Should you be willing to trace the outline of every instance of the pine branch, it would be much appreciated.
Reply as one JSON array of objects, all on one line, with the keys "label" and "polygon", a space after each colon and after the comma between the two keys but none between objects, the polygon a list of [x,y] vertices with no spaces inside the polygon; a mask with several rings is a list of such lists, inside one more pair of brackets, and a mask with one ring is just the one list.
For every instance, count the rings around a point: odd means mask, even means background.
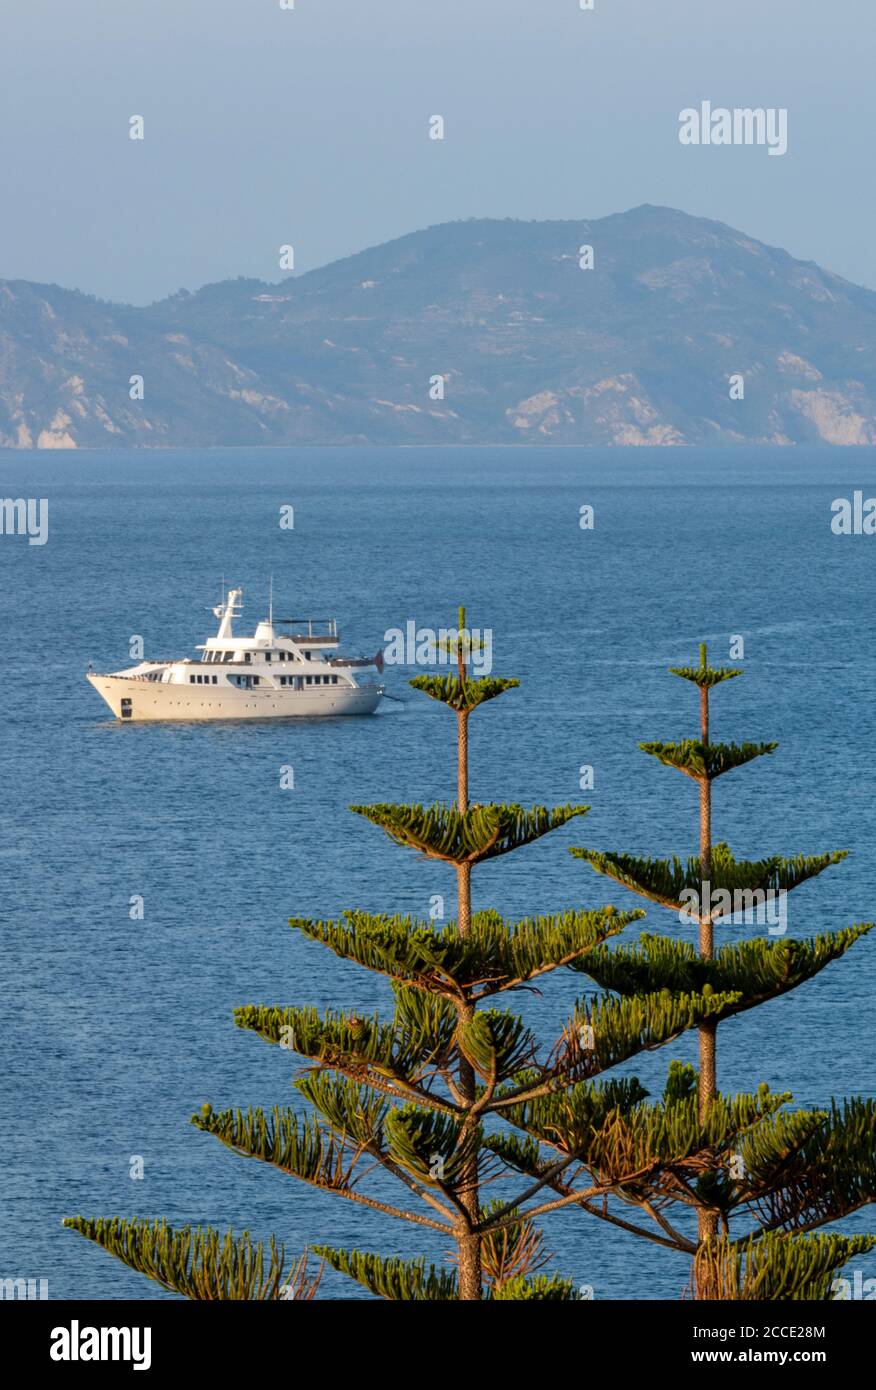
[{"label": "pine branch", "polygon": [[409,680],[411,686],[458,712],[470,711],[502,694],[509,689],[520,686],[519,680],[487,677],[462,681],[458,675],[422,675]]},{"label": "pine branch", "polygon": [[778,747],[778,743],[711,744],[707,745],[697,740],[688,739],[676,743],[655,741],[639,743],[639,747],[665,765],[675,768],[691,778],[712,780],[759,757],[772,753]]},{"label": "pine branch", "polygon": [[567,1088],[564,1092],[514,1107],[502,1114],[504,1120],[525,1132],[526,1137],[502,1132],[485,1135],[484,1146],[515,1171],[531,1177],[543,1177],[546,1161],[542,1154],[542,1144],[564,1153],[577,1152],[616,1114],[626,1114],[642,1103],[649,1094],[634,1077],[595,1083],[582,1080]]},{"label": "pine branch", "polygon": [[62,1223],[166,1289],[195,1301],[264,1301],[280,1299],[313,1299],[320,1280],[320,1271],[310,1279],[306,1274],[306,1255],[286,1270],[284,1249],[272,1238],[268,1247],[253,1244],[247,1232],[237,1237],[231,1230],[222,1234],[210,1227],[173,1229],[163,1220],[157,1221],[74,1217]]},{"label": "pine branch", "polygon": [[711,867],[708,879],[713,901],[716,895],[729,895],[721,902],[699,905],[704,875],[699,856],[682,861],[676,857],[666,860],[643,858],[612,852],[603,853],[583,848],[570,848],[572,856],[587,861],[593,869],[647,899],[675,911],[691,911],[691,895],[696,895],[696,916],[704,915],[700,907],[711,907],[710,920],[717,921],[742,913],[753,914],[759,907],[757,895],[773,895],[789,892],[847,857],[847,850],[812,856],[797,856],[788,860],[777,855],[760,861],[736,861],[726,843],[720,842],[712,847]]},{"label": "pine branch", "polygon": [[537,1045],[535,1037],[518,1016],[500,1010],[477,1010],[469,1022],[460,1024],[457,1031],[458,1046],[463,1055],[469,1060],[482,1078],[489,1079],[493,1087],[509,1079],[534,1060]]},{"label": "pine branch", "polygon": [[269,1119],[262,1110],[215,1112],[206,1104],[200,1114],[191,1118],[195,1125],[238,1153],[259,1159],[317,1188],[406,1221],[450,1234],[453,1228],[423,1215],[390,1205],[356,1190],[352,1184],[353,1171],[365,1154],[383,1162],[381,1133],[372,1122],[373,1111],[364,1110],[356,1124],[359,1134],[350,1141],[346,1136],[326,1135],[313,1119],[301,1119],[289,1110],[274,1109]]},{"label": "pine branch", "polygon": [[550,809],[538,806],[528,810],[517,804],[476,804],[461,813],[455,805],[436,803],[428,807],[384,803],[367,806],[354,805],[349,808],[380,827],[396,843],[416,850],[424,856],[455,864],[474,864],[498,857],[532,843],[564,825],[574,817],[586,814],[590,807],[568,805]]},{"label": "pine branch", "polygon": [[[420,1031],[408,1026],[402,1030],[395,1024],[382,1024],[376,1015],[369,1019],[349,1017],[329,1009],[321,1019],[315,1009],[249,1005],[235,1009],[235,1020],[238,1026],[356,1080],[375,1087],[388,1096],[401,1099],[417,1098],[420,1102],[437,1110],[452,1112],[455,1107],[416,1084],[427,1068],[451,1047],[456,1020],[451,1013],[422,1010]],[[437,1035],[429,1030],[438,1024]]]},{"label": "pine branch", "polygon": [[454,1194],[460,1182],[464,1182],[471,1160],[481,1145],[482,1137],[479,1129],[450,1117],[424,1110],[413,1104],[389,1111],[384,1122],[383,1135],[388,1156],[417,1182],[427,1187],[434,1187],[449,1196]]},{"label": "pine branch", "polygon": [[760,1219],[766,1229],[807,1232],[846,1216],[876,1200],[876,1100],[856,1098],[833,1104],[829,1113],[813,1117],[820,1120],[801,1144],[785,1155],[759,1149],[756,1136],[742,1149],[747,1185],[753,1194]]},{"label": "pine branch", "polygon": [[408,917],[347,912],[343,922],[291,919],[291,925],[308,937],[327,946],[337,955],[395,979],[405,987],[458,999],[482,1000],[495,993],[516,988],[575,959],[643,917],[641,909],[622,914],[611,906],[595,911],[575,911],[527,919],[508,925],[493,911],[474,913],[468,935],[461,937],[454,922],[442,928]]},{"label": "pine branch", "polygon": [[579,1086],[567,1094],[543,1097],[504,1114],[504,1118],[538,1141],[564,1153],[573,1153],[601,1184],[622,1185],[625,1174],[634,1171],[688,1168],[694,1174],[723,1151],[738,1148],[743,1135],[779,1109],[789,1097],[762,1092],[756,1096],[719,1097],[707,1110],[703,1123],[699,1120],[695,1094],[677,1101],[620,1105],[600,1111]]},{"label": "pine branch", "polygon": [[[483,1274],[494,1297],[503,1297],[502,1290],[532,1275],[542,1268],[550,1258],[543,1250],[543,1236],[528,1218],[521,1216],[520,1220],[503,1227],[500,1231],[486,1233],[481,1241],[481,1258]],[[481,1209],[481,1222],[488,1222],[491,1216],[503,1206],[502,1202],[494,1202]]]},{"label": "pine branch", "polygon": [[426,1270],[425,1259],[406,1261],[396,1257],[386,1258],[358,1250],[346,1251],[323,1245],[314,1245],[311,1249],[332,1268],[350,1277],[376,1296],[391,1301],[446,1301],[458,1299],[456,1274],[437,1269],[432,1265]]},{"label": "pine branch", "polygon": [[522,1276],[512,1280],[491,1292],[490,1297],[491,1301],[588,1301],[577,1289],[573,1281],[556,1276],[541,1275],[528,1280]]},{"label": "pine branch", "polygon": [[673,992],[698,993],[707,985],[717,993],[737,993],[741,998],[723,1011],[726,1018],[788,993],[835,961],[873,928],[871,922],[810,938],[756,939],[720,948],[712,959],[703,959],[691,944],[643,933],[637,946],[610,951],[600,947],[578,958],[571,967],[590,976],[600,987],[625,995],[637,995],[644,991],[666,988]]},{"label": "pine branch", "polygon": [[504,1113],[513,1107],[549,1095],[573,1082],[590,1079],[643,1051],[654,1049],[685,1031],[721,1014],[728,1004],[736,1001],[735,995],[673,995],[663,992],[620,1000],[595,997],[589,1001],[579,1001],[576,1012],[555,1049],[556,1061],[536,1073],[527,1075],[511,1091],[504,1091],[489,1105],[491,1110]]},{"label": "pine branch", "polygon": [[690,667],[668,668],[669,673],[694,683],[701,689],[710,689],[723,682],[744,674],[744,668],[712,668],[702,662],[699,667]]},{"label": "pine branch", "polygon": [[[548,1161],[542,1154],[542,1142],[556,1148],[560,1142],[572,1145],[565,1123],[560,1122],[541,1142],[531,1136],[502,1133],[485,1136],[484,1145],[509,1169],[536,1180],[546,1180],[546,1185],[560,1196],[571,1197],[576,1189],[558,1176],[548,1177],[555,1168],[555,1160]],[[567,1093],[570,1108],[578,1134],[597,1133],[605,1126],[607,1117],[613,1111],[624,1113],[647,1096],[637,1081],[633,1079],[596,1086],[581,1082]],[[624,1219],[608,1210],[606,1196],[600,1204],[580,1197],[578,1203],[584,1210],[605,1222],[666,1248],[694,1253],[696,1245],[671,1227],[660,1214],[652,1211],[645,1200],[636,1203],[649,1213],[665,1233],[661,1235]],[[582,1114],[582,1103],[585,1099],[591,1101],[586,1115]],[[543,1134],[549,1133],[548,1124],[544,1124]],[[626,1198],[622,1190],[617,1195]]]}]

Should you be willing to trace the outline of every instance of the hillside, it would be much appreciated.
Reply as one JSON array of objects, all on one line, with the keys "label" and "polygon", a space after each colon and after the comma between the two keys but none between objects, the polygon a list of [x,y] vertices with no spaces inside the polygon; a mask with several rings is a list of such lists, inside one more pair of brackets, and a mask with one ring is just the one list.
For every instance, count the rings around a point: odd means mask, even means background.
[{"label": "hillside", "polygon": [[[186,446],[270,444],[589,444],[876,443],[876,294],[717,223],[648,205],[590,223],[475,220],[432,227],[274,285],[239,279],[181,293],[143,309],[104,303],[74,291],[22,281],[0,281],[0,444],[13,447]],[[580,270],[577,250],[583,242],[594,246],[595,269]],[[446,380],[444,400],[429,399],[429,380],[440,373]],[[730,399],[728,378],[744,377],[744,400]],[[144,400],[130,400],[129,378],[144,377]]]}]

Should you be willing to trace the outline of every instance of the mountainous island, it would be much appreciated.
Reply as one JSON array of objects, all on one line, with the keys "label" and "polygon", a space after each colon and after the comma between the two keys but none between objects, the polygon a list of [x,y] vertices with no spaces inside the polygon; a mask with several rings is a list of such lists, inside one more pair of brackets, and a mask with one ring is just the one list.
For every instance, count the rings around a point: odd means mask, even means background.
[{"label": "mountainous island", "polygon": [[144,308],[106,303],[77,291],[19,280],[0,281],[0,446],[17,448],[178,447],[254,445],[592,445],[871,444],[876,442],[876,293],[716,222],[649,205],[591,222],[474,219],[431,227],[275,284],[240,278],[185,291]]}]

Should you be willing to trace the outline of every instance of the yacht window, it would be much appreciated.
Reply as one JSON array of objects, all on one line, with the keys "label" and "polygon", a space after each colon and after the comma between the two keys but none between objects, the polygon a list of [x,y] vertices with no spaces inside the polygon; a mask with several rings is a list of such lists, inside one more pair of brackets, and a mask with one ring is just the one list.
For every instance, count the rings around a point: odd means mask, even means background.
[{"label": "yacht window", "polygon": [[213,685],[216,685],[218,682],[218,677],[214,674],[211,679]]},{"label": "yacht window", "polygon": [[251,653],[247,652],[244,655],[244,659],[245,663],[251,663]]},{"label": "yacht window", "polygon": [[195,677],[194,675],[190,675],[189,679],[191,683],[195,683]]},{"label": "yacht window", "polygon": [[272,659],[272,655],[270,651],[265,653],[265,659],[269,664]]}]

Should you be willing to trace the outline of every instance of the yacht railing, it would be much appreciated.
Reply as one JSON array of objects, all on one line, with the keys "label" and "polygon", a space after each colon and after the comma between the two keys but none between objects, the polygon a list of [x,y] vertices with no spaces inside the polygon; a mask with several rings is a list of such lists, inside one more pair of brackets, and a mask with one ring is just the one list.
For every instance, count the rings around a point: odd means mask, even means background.
[{"label": "yacht railing", "polygon": [[[295,641],[310,639],[330,638],[337,640],[339,636],[336,618],[317,618],[291,618],[287,619],[273,618],[274,625],[295,627],[300,626],[303,631],[290,634]],[[324,633],[317,630],[321,625],[327,629]]]}]

